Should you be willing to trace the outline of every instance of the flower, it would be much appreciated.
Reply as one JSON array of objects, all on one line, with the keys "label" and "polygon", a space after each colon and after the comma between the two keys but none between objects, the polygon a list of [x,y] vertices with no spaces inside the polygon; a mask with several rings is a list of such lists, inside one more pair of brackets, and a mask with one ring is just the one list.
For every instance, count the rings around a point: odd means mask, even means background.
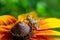
[{"label": "flower", "polygon": [[[3,40],[4,39],[4,40],[8,40],[9,39],[10,40],[8,37],[10,36],[8,36],[9,35],[9,32],[10,30],[13,26],[17,22],[16,19],[12,16],[11,15],[3,15],[3,16],[0,16],[0,40]],[[8,38],[8,39],[7,38]]]},{"label": "flower", "polygon": [[35,30],[34,28],[32,35],[33,36],[29,39],[27,40],[60,40],[60,39],[55,38],[51,36],[48,35],[51,35],[60,36],[60,32],[53,30],[49,30],[52,28],[60,28],[60,24],[59,26],[60,22],[60,19],[54,18],[46,18],[44,19],[43,19],[37,22],[37,23],[39,26],[38,30]]},{"label": "flower", "polygon": [[[40,20],[35,13],[36,12],[31,12],[31,14],[34,19],[32,20],[36,20],[39,19],[37,22],[37,23],[39,26],[38,30],[37,30],[33,28],[33,32],[31,38],[27,39],[30,40],[60,40],[51,36],[48,35],[53,35],[60,36],[60,32],[53,30],[49,30],[52,28],[60,28],[60,24],[59,26],[60,22],[60,19],[54,18],[44,18]],[[26,16],[27,15],[22,15],[18,17],[18,21],[21,21],[21,17],[24,22],[26,22],[24,20]],[[32,15],[33,14],[35,15]],[[24,17],[23,18],[23,16],[24,16]]]},{"label": "flower", "polygon": [[28,15],[34,20],[39,20],[36,22],[38,25],[38,29],[37,30],[33,28],[35,27],[32,27],[32,29],[33,31],[31,37],[26,40],[60,40],[60,39],[56,38],[55,38],[49,35],[58,36],[60,36],[60,32],[53,30],[50,29],[53,28],[60,28],[60,19],[54,18],[44,18],[40,20],[40,18],[38,18],[35,11],[32,11],[32,12],[25,14],[20,15],[18,16],[18,20],[16,20],[13,16],[9,15],[6,15],[0,16],[0,40],[13,40],[13,37],[11,36],[9,32],[10,30],[17,22],[22,21],[28,24],[28,20],[27,22],[26,17]]}]

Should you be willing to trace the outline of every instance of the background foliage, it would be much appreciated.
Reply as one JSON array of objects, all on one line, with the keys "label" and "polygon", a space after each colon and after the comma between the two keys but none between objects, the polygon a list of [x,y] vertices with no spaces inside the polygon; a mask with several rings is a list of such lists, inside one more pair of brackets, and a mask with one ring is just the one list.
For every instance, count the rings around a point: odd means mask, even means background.
[{"label": "background foliage", "polygon": [[0,15],[3,15],[8,14],[12,15],[16,17],[20,14],[26,13],[32,11],[33,10],[37,12],[38,17],[55,17],[60,18],[60,0],[0,0]]}]

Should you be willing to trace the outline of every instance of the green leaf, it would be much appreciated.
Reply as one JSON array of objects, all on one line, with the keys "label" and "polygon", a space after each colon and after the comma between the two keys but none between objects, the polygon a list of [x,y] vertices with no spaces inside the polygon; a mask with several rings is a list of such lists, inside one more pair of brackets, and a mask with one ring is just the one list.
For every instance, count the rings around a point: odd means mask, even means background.
[{"label": "green leaf", "polygon": [[44,17],[48,16],[47,11],[47,4],[46,3],[41,1],[42,2],[38,2],[36,6],[36,10],[38,17]]},{"label": "green leaf", "polygon": [[36,11],[38,11],[40,13],[45,13],[46,11],[46,4],[43,2],[38,2],[36,6]]},{"label": "green leaf", "polygon": [[60,33],[60,28],[51,28],[48,30],[52,30],[59,31]]}]

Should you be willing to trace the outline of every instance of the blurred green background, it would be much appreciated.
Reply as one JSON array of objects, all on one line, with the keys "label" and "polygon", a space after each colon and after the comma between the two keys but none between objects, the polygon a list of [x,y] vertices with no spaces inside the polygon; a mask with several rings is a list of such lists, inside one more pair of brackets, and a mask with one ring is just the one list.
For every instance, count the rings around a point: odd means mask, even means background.
[{"label": "blurred green background", "polygon": [[33,10],[37,12],[38,17],[55,17],[60,18],[60,0],[0,0],[0,15],[4,15],[7,14],[12,15],[17,18],[18,15],[29,12]]},{"label": "blurred green background", "polygon": [[[60,0],[0,0],[0,15],[4,15],[8,14],[13,16],[17,18],[17,16],[25,13],[31,12],[33,10],[37,12],[38,17],[55,17],[60,18]],[[59,36],[54,36],[54,37],[58,37]],[[60,32],[60,28],[58,28],[59,30]],[[58,29],[54,29],[52,30],[56,30]],[[59,38],[60,38],[60,37],[59,37]]]}]

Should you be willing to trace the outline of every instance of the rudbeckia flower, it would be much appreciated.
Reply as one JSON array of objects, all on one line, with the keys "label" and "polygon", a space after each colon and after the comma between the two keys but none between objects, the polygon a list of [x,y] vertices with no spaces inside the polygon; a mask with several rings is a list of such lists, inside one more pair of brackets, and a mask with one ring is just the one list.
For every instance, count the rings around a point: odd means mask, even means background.
[{"label": "rudbeckia flower", "polygon": [[16,20],[13,16],[7,15],[2,15],[4,16],[0,16],[0,40],[11,40],[9,37],[9,32],[10,30],[16,22]]},{"label": "rudbeckia flower", "polygon": [[[31,38],[30,36],[27,40],[60,40],[59,38],[57,38],[51,37],[54,36],[60,36],[60,32],[52,29],[56,28],[60,28],[60,19],[54,18],[45,18],[41,19],[41,20],[37,17],[36,12],[32,11],[34,12],[26,13],[28,14],[23,14],[18,16],[18,20],[16,20],[13,16],[9,15],[6,15],[0,16],[0,40],[14,40],[12,36],[11,37],[10,32],[11,28],[13,28],[15,24],[21,21],[22,21],[28,24],[28,20],[27,22],[26,17],[28,15],[34,20],[40,20],[35,23],[38,25],[38,29],[33,29],[35,28],[31,26],[33,31],[32,32]],[[51,34],[52,36],[50,36]]]}]

